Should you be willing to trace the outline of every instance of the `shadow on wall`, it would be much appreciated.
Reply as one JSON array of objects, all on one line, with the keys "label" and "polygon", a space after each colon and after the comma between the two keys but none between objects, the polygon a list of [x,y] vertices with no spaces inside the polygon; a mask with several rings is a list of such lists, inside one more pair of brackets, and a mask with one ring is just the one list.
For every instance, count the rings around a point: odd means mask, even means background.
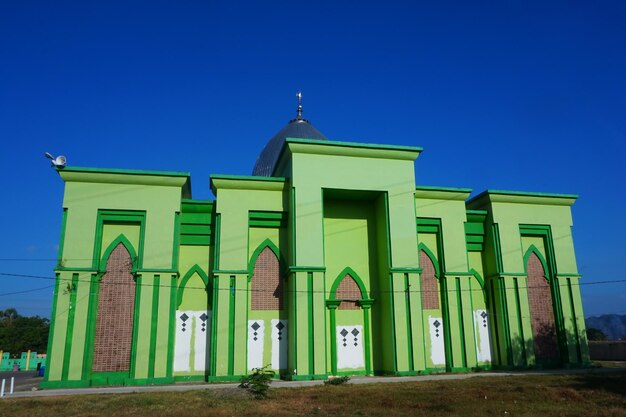
[{"label": "shadow on wall", "polygon": [[586,366],[590,366],[589,356],[587,352],[587,338],[584,330],[577,334],[571,331],[565,330],[562,342],[562,349],[559,348],[559,343],[554,326],[550,325],[545,325],[536,331],[534,337],[525,339],[521,337],[514,337],[511,344],[510,351],[513,361],[502,365],[509,367],[520,368],[548,368]]}]

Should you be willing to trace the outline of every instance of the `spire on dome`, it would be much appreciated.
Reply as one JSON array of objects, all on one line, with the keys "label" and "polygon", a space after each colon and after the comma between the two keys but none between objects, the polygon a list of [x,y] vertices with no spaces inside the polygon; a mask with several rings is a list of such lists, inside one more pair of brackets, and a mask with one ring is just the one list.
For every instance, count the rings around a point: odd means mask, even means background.
[{"label": "spire on dome", "polygon": [[298,100],[297,115],[297,119],[301,119],[303,118],[302,115],[303,110],[302,105],[302,95],[301,91],[297,91],[296,96]]},{"label": "spire on dome", "polygon": [[259,176],[272,176],[282,148],[285,142],[286,138],[296,138],[318,140],[327,140],[326,136],[320,132],[307,120],[302,117],[302,94],[299,90],[296,95],[298,101],[297,114],[296,118],[290,120],[288,124],[271,138],[261,152],[254,166],[252,175]]}]

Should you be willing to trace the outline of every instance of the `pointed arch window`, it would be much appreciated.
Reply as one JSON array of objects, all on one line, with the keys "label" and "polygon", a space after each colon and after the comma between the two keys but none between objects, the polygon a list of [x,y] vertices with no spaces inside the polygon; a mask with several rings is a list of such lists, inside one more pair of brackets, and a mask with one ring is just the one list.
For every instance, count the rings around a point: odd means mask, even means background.
[{"label": "pointed arch window", "polygon": [[531,316],[531,325],[533,334],[535,353],[538,360],[545,359],[549,359],[558,357],[558,348],[557,344],[555,322],[550,287],[543,264],[537,255],[533,250],[528,257],[526,266],[528,293]]},{"label": "pointed arch window", "polygon": [[363,297],[360,289],[358,285],[354,279],[350,274],[346,274],[342,280],[337,288],[336,295],[336,299],[340,299],[342,301],[338,308],[341,310],[357,310],[361,307],[357,304],[357,300],[361,300]]},{"label": "pointed arch window", "polygon": [[435,266],[432,260],[424,250],[420,250],[419,255],[420,267],[422,268],[421,279],[421,291],[422,309],[440,309],[439,300],[439,292]]},{"label": "pointed arch window", "polygon": [[135,294],[135,282],[132,273],[132,258],[126,247],[121,242],[111,251],[106,264],[106,271],[102,277],[99,288],[93,363],[92,371],[97,372],[128,372],[130,368],[130,363],[133,329]]},{"label": "pointed arch window", "polygon": [[257,256],[254,266],[254,271],[252,279],[251,310],[283,310],[283,283],[280,277],[280,265],[278,257],[270,247],[266,246]]}]

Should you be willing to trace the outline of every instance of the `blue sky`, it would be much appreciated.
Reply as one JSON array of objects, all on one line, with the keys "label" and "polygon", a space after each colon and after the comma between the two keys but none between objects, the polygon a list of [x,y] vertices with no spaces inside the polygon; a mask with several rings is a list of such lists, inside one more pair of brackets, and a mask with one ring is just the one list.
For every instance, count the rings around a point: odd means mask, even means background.
[{"label": "blue sky", "polygon": [[[487,188],[580,194],[573,208],[575,242],[586,315],[626,312],[626,283],[594,284],[606,280],[626,280],[625,255],[626,172],[623,160],[626,148],[626,3],[619,1],[589,2],[392,2],[217,2],[95,2],[34,2],[25,0],[0,3],[0,132],[3,194],[0,272],[52,277],[61,224],[63,183],[43,157],[43,151],[66,155],[70,165],[81,166],[182,171],[192,173],[193,198],[212,198],[208,185],[209,174],[249,174],[264,143],[295,115],[295,92],[304,91],[304,115],[330,139],[421,146],[425,149],[416,164],[417,184],[473,188],[475,194]],[[54,284],[51,280],[0,275],[0,309],[16,307],[20,313],[50,316],[52,288],[29,291]]]}]

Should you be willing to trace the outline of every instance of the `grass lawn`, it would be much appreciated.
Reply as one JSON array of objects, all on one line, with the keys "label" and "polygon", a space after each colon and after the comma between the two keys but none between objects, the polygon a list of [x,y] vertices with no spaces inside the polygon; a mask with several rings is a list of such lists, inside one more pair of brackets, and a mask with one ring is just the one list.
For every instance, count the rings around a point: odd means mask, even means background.
[{"label": "grass lawn", "polygon": [[389,416],[519,416],[626,416],[626,372],[611,372],[553,376],[547,375],[495,377],[481,377],[469,379],[415,382],[272,389],[267,400],[255,400],[239,389],[205,390],[176,393],[154,393],[70,396],[51,398],[0,399],[0,416],[20,417],[53,416],[166,416],[180,417],[191,416]]}]

